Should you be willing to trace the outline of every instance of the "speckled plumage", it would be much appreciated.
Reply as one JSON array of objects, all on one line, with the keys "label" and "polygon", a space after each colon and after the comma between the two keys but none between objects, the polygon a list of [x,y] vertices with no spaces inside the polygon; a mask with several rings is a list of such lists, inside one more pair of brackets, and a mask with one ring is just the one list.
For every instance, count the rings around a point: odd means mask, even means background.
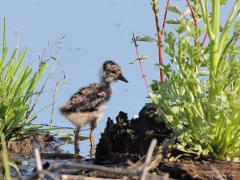
[{"label": "speckled plumage", "polygon": [[100,83],[91,84],[88,86],[82,88],[71,97],[68,103],[59,109],[62,115],[76,126],[75,135],[74,145],[75,149],[75,155],[79,155],[79,132],[81,128],[85,125],[89,123],[91,127],[90,138],[91,145],[90,154],[91,158],[94,153],[94,138],[93,131],[97,124],[102,118],[105,107],[111,96],[112,92],[111,87],[111,83],[116,81],[121,80],[125,82],[128,82],[126,78],[122,75],[120,67],[116,63],[112,61],[106,61],[103,63],[102,70],[101,79]]},{"label": "speckled plumage", "polygon": [[103,63],[102,69],[103,73],[102,72],[101,82],[97,84],[95,83],[88,86],[82,88],[72,96],[67,104],[60,108],[60,113],[70,121],[77,127],[82,127],[88,123],[92,123],[97,122],[101,119],[104,109],[111,96],[112,92],[111,87],[111,83],[115,81],[120,80],[127,82],[127,81],[122,75],[120,67],[116,63],[112,61],[107,61]]},{"label": "speckled plumage", "polygon": [[89,122],[89,123],[94,122],[98,123],[102,117],[103,112],[105,108],[107,101],[110,99],[112,91],[111,88],[110,83],[100,83],[98,84],[91,84],[87,87],[82,88],[72,96],[67,104],[60,109],[61,113],[75,125],[75,126],[82,127]]}]

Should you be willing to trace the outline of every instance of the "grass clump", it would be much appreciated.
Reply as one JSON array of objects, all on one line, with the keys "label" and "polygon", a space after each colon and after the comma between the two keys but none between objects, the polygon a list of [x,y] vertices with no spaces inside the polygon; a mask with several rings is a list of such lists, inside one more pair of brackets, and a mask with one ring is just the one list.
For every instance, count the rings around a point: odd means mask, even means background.
[{"label": "grass clump", "polygon": [[[171,11],[176,13],[181,16],[173,20],[169,20],[168,23],[174,24],[176,30],[169,33],[164,33],[165,42],[162,47],[166,53],[170,58],[170,64],[160,65],[165,75],[165,80],[160,82],[153,80],[152,87],[152,92],[150,96],[153,102],[159,106],[160,118],[170,125],[178,141],[177,148],[185,152],[195,154],[201,156],[209,156],[214,158],[224,160],[235,159],[240,157],[240,59],[240,48],[239,44],[240,34],[240,23],[239,19],[240,7],[240,0],[235,0],[234,6],[230,12],[225,24],[220,27],[220,12],[226,2],[221,0],[210,1],[209,0],[190,1],[195,16],[193,21],[192,17],[186,18],[187,14],[181,14],[181,11],[175,7],[169,7]],[[207,32],[210,41],[205,44],[198,39],[203,38]],[[194,25],[198,21],[203,22]]]},{"label": "grass clump", "polygon": [[[4,17],[3,46],[2,44],[3,49],[2,54],[0,58],[0,134],[5,134],[6,141],[10,140],[14,140],[22,137],[36,132],[37,128],[30,123],[36,118],[36,115],[31,115],[31,105],[30,101],[34,94],[37,86],[47,66],[46,62],[41,62],[36,72],[33,71],[33,68],[25,64],[25,58],[27,51],[27,47],[22,50],[15,48],[12,53],[9,53],[7,45],[6,36],[6,21]],[[10,59],[7,59],[9,55]]]}]

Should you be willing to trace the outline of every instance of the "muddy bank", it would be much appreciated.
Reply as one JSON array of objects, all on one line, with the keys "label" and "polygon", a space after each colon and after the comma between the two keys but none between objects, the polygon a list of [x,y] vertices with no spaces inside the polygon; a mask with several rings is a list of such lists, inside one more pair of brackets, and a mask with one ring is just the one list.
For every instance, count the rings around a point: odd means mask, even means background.
[{"label": "muddy bank", "polygon": [[[75,159],[73,155],[64,153],[59,148],[58,140],[48,135],[34,136],[24,140],[16,142],[12,142],[8,144],[8,148],[12,151],[20,153],[26,152],[32,154],[32,149],[37,145],[41,151],[43,167],[45,171],[58,178],[77,179],[99,178],[124,179],[140,179],[143,173],[146,154],[152,139],[157,139],[158,145],[162,145],[166,138],[171,139],[172,135],[171,129],[163,122],[155,120],[158,116],[158,110],[154,105],[148,104],[141,109],[138,118],[129,119],[126,113],[120,111],[115,121],[109,118],[104,131],[96,148],[96,155],[95,159]],[[174,161],[170,161],[169,156],[165,155],[170,152],[176,156],[182,152],[170,151],[159,151],[159,147],[156,147],[150,162],[147,166],[150,170],[146,175],[147,179],[164,179],[163,178],[174,179],[240,179],[240,163],[235,162],[219,161],[197,159],[193,157],[178,159]],[[35,179],[37,178],[36,164],[34,156],[28,159],[24,159],[21,162],[20,170],[24,178]],[[15,177],[17,176],[15,172]]]},{"label": "muddy bank", "polygon": [[174,162],[161,162],[156,170],[158,174],[164,173],[168,173],[170,178],[179,179],[195,179],[199,180],[210,179],[240,179],[240,163],[236,162],[220,161],[215,160],[203,161],[197,160],[199,161],[188,161],[180,160],[182,161]]},{"label": "muddy bank", "polygon": [[[131,164],[126,164],[127,160],[134,162],[140,166],[144,163],[141,158],[147,153],[151,139],[157,139],[159,146],[167,138],[171,138],[171,129],[163,122],[157,122],[156,119],[158,115],[157,107],[149,103],[148,105],[144,106],[140,112],[138,118],[129,120],[127,114],[123,112],[120,112],[115,122],[109,118],[108,119],[105,130],[102,134],[99,142],[97,145],[95,163],[104,165],[121,166],[125,168],[129,168]],[[169,178],[178,179],[231,179],[235,178],[240,179],[240,163],[236,162],[218,161],[202,159],[198,159],[195,157],[190,157],[183,159],[178,159],[174,162],[169,160],[165,155],[166,151],[161,154],[155,154],[151,160],[156,162],[156,158],[161,158],[156,166],[151,171],[158,175],[168,175]],[[171,154],[174,156],[179,156],[182,152],[171,150]]]},{"label": "muddy bank", "polygon": [[63,150],[59,147],[63,144],[62,143],[60,140],[61,139],[57,139],[52,136],[48,134],[35,134],[37,135],[32,135],[26,138],[17,140],[18,141],[8,141],[7,144],[8,151],[11,153],[18,154],[29,155],[33,154],[34,147],[40,149],[41,152],[56,153],[61,153],[62,151]]}]

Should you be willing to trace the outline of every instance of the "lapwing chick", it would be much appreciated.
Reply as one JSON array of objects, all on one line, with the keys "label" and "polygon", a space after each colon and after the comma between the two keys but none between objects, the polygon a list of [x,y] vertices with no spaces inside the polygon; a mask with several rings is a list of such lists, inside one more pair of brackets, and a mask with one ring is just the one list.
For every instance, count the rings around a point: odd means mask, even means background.
[{"label": "lapwing chick", "polygon": [[122,74],[121,69],[118,64],[114,62],[109,60],[104,62],[101,71],[102,71],[99,83],[90,84],[89,86],[81,88],[76,93],[72,95],[68,103],[59,109],[62,115],[76,126],[74,133],[75,135],[74,140],[74,144],[75,156],[78,157],[80,150],[79,145],[80,135],[80,129],[87,124],[90,124],[90,144],[91,142],[90,157],[92,158],[95,152],[94,143],[94,136],[93,132],[98,122],[102,119],[103,113],[107,103],[112,95],[112,91],[111,87],[112,83],[119,80],[123,81],[127,83],[128,81]]}]

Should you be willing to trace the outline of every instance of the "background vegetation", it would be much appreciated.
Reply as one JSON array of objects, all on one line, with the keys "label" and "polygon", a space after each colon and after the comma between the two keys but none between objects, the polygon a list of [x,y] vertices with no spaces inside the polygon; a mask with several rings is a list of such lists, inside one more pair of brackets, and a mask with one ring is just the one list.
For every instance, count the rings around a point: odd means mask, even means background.
[{"label": "background vegetation", "polygon": [[[153,81],[151,86],[152,92],[150,96],[153,102],[159,106],[159,119],[167,122],[173,130],[178,142],[176,148],[182,151],[195,154],[199,156],[209,156],[219,159],[237,159],[240,155],[240,63],[239,59],[240,49],[239,43],[240,33],[240,23],[239,19],[240,7],[240,1],[236,0],[227,20],[222,26],[220,23],[220,14],[224,7],[226,1],[214,0],[216,1],[201,0],[197,1],[186,1],[189,9],[185,10],[170,5],[168,0],[167,9],[179,17],[165,22],[175,27],[175,31],[164,33],[163,28],[158,34],[164,35],[165,43],[150,37],[145,37],[144,41],[153,42],[157,42],[158,46],[164,50],[168,55],[171,61],[169,64],[158,64],[165,76],[165,80],[157,81]],[[158,2],[153,0],[153,4],[158,5]],[[209,37],[209,42],[206,41],[206,37]],[[154,11],[155,15],[158,11]]]}]

